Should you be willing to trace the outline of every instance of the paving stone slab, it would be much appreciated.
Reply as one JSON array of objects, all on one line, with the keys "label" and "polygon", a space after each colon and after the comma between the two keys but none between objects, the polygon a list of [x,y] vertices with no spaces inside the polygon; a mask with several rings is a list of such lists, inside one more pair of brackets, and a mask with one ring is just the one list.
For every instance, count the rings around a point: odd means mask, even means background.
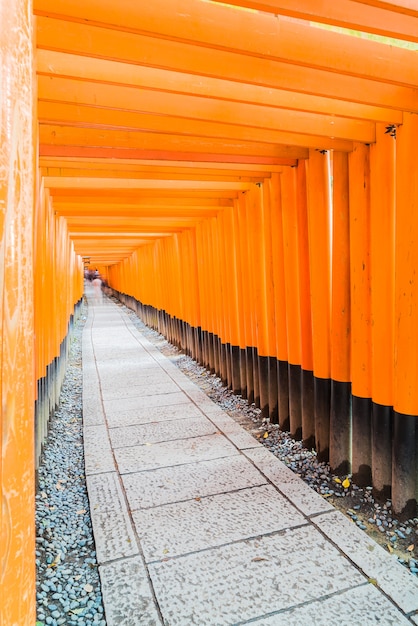
[{"label": "paving stone slab", "polygon": [[243,452],[255,465],[283,494],[287,496],[298,509],[308,516],[332,510],[335,510],[330,503],[307,485],[304,481],[288,468],[276,457],[268,450],[262,444],[257,450],[246,450]]},{"label": "paving stone slab", "polygon": [[130,355],[121,356],[117,350],[113,351],[114,356],[111,358],[107,358],[97,359],[99,373],[107,369],[109,371],[113,370],[115,371],[119,371],[124,368],[127,370],[141,367],[144,369],[149,369],[156,368],[161,369],[156,362],[152,358],[146,359],[142,356],[134,353]]},{"label": "paving stone slab", "polygon": [[83,414],[83,425],[86,426],[105,425],[105,419],[101,401],[100,397],[90,397],[83,399],[83,406],[82,410]]},{"label": "paving stone slab", "polygon": [[115,472],[86,477],[92,523],[95,539],[97,558],[99,564],[109,561],[138,554],[138,548],[118,477]]},{"label": "paving stone slab", "polygon": [[100,383],[105,390],[108,385],[118,386],[122,388],[152,384],[160,384],[172,382],[171,378],[159,368],[153,368],[149,370],[145,368],[137,368],[134,370],[110,371],[100,372]]},{"label": "paving stone slab", "polygon": [[165,561],[148,564],[150,575],[163,617],[167,626],[226,626],[243,622],[265,615],[267,606],[271,612],[293,607],[303,603],[354,587],[364,582],[364,577],[318,532],[310,524],[302,528],[289,530],[282,533],[245,541]]},{"label": "paving stone slab", "polygon": [[281,624],[288,626],[306,626],[310,625],[321,626],[370,626],[374,625],[385,626],[407,626],[410,622],[384,595],[371,584],[366,584],[337,595],[299,607],[278,613],[274,615],[251,622],[254,626],[277,626]]},{"label": "paving stone slab", "polygon": [[161,559],[165,556],[176,556],[278,531],[307,523],[305,518],[282,496],[270,485],[262,485],[224,494],[194,499],[184,502],[170,504],[155,508],[133,511],[133,518],[141,543],[146,561],[149,562]]},{"label": "paving stone slab", "polygon": [[[196,402],[204,413],[210,417],[218,415],[224,413],[222,409],[216,404],[202,391],[202,397]],[[188,394],[193,400],[199,396],[192,394]]]},{"label": "paving stone slab", "polygon": [[205,496],[212,495],[259,485],[267,483],[265,478],[248,460],[241,456],[234,456],[206,461],[202,461],[174,467],[165,468],[132,474],[126,474],[122,478],[130,509],[148,508]]},{"label": "paving stone slab", "polygon": [[198,389],[197,385],[189,379],[183,374],[178,370],[176,366],[174,366],[174,372],[166,371],[166,374],[170,376],[179,386],[186,393],[190,396],[196,389]]},{"label": "paving stone slab", "polygon": [[122,474],[185,464],[201,460],[208,460],[238,454],[237,449],[219,434],[199,437],[141,446],[135,446],[115,449],[115,454],[120,473]]},{"label": "paving stone slab", "polygon": [[159,395],[130,398],[123,399],[105,400],[104,403],[105,412],[117,410],[129,410],[145,408],[159,407],[185,404],[190,402],[185,394],[179,391],[175,392],[165,393]]},{"label": "paving stone slab", "polygon": [[86,475],[114,471],[115,469],[113,455],[106,427],[102,425],[84,427],[84,442],[85,464],[85,469]]},{"label": "paving stone slab", "polygon": [[314,524],[323,532],[362,570],[367,577],[376,581],[377,585],[406,613],[418,611],[418,579],[388,553],[349,519],[339,511],[334,511],[311,519]]},{"label": "paving stone slab", "polygon": [[264,448],[261,443],[248,432],[245,430],[226,413],[222,411],[215,412],[211,412],[203,411],[211,420],[232,442],[238,449],[242,450],[250,448]]},{"label": "paving stone slab", "polygon": [[154,443],[213,434],[217,431],[216,427],[208,420],[202,416],[194,418],[187,418],[180,420],[173,420],[147,424],[127,426],[118,428],[111,428],[109,432],[112,446],[114,448],[137,445],[143,445],[147,443]]},{"label": "paving stone slab", "polygon": [[97,373],[94,375],[83,375],[82,391],[83,395],[83,399],[85,398],[87,399],[93,396],[100,401],[101,394],[100,393],[100,382]]},{"label": "paving stone slab", "polygon": [[136,424],[142,424],[167,421],[172,420],[181,420],[192,417],[202,417],[202,414],[194,404],[190,403],[159,407],[141,408],[127,410],[118,410],[120,409],[107,410],[106,416],[110,427],[126,426]]},{"label": "paving stone slab", "polygon": [[121,387],[118,383],[114,382],[103,387],[103,392],[102,392],[104,401],[115,399],[120,399],[124,400],[130,398],[135,398],[147,396],[153,396],[164,395],[170,393],[177,393],[180,391],[178,385],[169,379],[166,381],[161,383],[156,383],[149,381],[144,384],[136,384],[134,385]]},{"label": "paving stone slab", "polygon": [[414,615],[413,614],[410,618],[413,623],[418,625],[418,614]]},{"label": "paving stone slab", "polygon": [[160,626],[162,622],[156,609],[145,566],[139,556],[100,566],[99,568],[107,626]]}]

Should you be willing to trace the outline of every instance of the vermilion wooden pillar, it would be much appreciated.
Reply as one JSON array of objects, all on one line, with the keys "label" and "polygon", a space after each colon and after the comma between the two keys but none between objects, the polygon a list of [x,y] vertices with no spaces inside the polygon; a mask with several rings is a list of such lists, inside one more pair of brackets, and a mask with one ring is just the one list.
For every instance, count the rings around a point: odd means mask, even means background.
[{"label": "vermilion wooden pillar", "polygon": [[0,575],[0,624],[23,626],[35,623],[35,537],[34,502],[35,470],[34,447],[34,403],[35,397],[33,291],[33,233],[34,181],[33,102],[33,73],[31,4],[24,0],[0,0],[0,91],[2,95],[0,99],[0,253],[0,396],[1,406],[0,433],[1,448],[0,473],[1,514],[0,543],[1,562]]},{"label": "vermilion wooden pillar", "polygon": [[396,139],[386,132],[385,124],[377,124],[376,129],[376,143],[370,146],[370,173],[371,271],[372,284],[371,295],[372,371],[372,479],[375,490],[385,497],[389,497],[391,492],[393,420],[394,310],[394,266],[395,244],[395,157]]},{"label": "vermilion wooden pillar", "polygon": [[372,355],[371,338],[371,265],[370,242],[370,178],[369,147],[363,144],[356,144],[349,156],[349,195],[350,217],[350,272],[351,294],[351,367],[352,389],[352,470],[354,480],[361,486],[371,485],[371,397],[372,393],[371,380],[371,359]]},{"label": "vermilion wooden pillar", "polygon": [[[287,322],[284,255],[283,240],[282,206],[281,201],[281,174],[273,173],[270,180],[266,181],[270,188],[271,220],[272,254],[274,299],[275,308],[274,313],[275,317],[277,386],[277,400],[278,420],[282,430],[289,430],[289,402],[288,369]],[[270,389],[273,396],[270,401],[271,405],[276,401],[274,384]],[[272,363],[270,369],[274,371]]]},{"label": "vermilion wooden pillar", "polygon": [[349,197],[348,154],[335,151],[333,155],[332,165],[333,179],[333,229],[332,282],[331,347],[331,401],[330,424],[330,465],[334,472],[338,474],[350,473],[351,467],[351,332],[350,277],[350,232]]},{"label": "vermilion wooden pillar", "polygon": [[396,197],[395,282],[395,321],[394,330],[395,347],[394,356],[394,419],[392,485],[392,499],[394,511],[409,516],[417,514],[418,487],[417,467],[418,461],[418,361],[417,357],[418,333],[418,182],[418,161],[416,157],[418,130],[418,115],[414,114],[404,113],[403,125],[397,129],[396,150]]},{"label": "vermilion wooden pillar", "polygon": [[330,369],[330,229],[330,200],[329,155],[316,150],[310,150],[307,168],[307,184],[310,274],[313,354],[315,435],[317,453],[320,460],[328,460],[329,454],[330,392],[331,388]]},{"label": "vermilion wooden pillar", "polygon": [[301,326],[299,280],[299,229],[297,207],[296,182],[296,168],[286,168],[281,177],[282,213],[284,262],[285,274],[287,335],[288,355],[289,401],[290,434],[298,439],[302,438],[302,405],[301,382]]},{"label": "vermilion wooden pillar", "polygon": [[302,437],[304,444],[307,448],[315,448],[314,393],[313,361],[312,342],[312,323],[310,289],[310,271],[309,248],[306,172],[306,160],[298,161],[296,172],[296,191],[298,234],[298,263],[300,320],[301,378],[301,385]]}]

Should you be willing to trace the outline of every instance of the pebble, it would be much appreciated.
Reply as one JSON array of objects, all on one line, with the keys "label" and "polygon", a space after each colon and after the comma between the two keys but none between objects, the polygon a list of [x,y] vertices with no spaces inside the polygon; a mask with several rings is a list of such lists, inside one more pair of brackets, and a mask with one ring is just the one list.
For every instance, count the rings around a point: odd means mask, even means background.
[{"label": "pebble", "polygon": [[[76,578],[80,576],[84,585],[89,584],[93,589],[91,596],[97,600],[89,609],[91,620],[103,620],[103,609],[101,591],[94,545],[84,473],[84,464],[82,440],[82,414],[81,334],[85,318],[75,323],[70,343],[68,365],[60,397],[60,403],[50,422],[48,436],[40,462],[38,489],[36,496],[36,518],[37,574],[38,590],[37,597],[37,620],[49,626],[59,626],[68,625],[87,626],[86,618],[71,615],[70,610],[79,607],[80,585]],[[76,514],[80,510],[86,510],[85,515]],[[54,567],[46,567],[56,563]]]}]

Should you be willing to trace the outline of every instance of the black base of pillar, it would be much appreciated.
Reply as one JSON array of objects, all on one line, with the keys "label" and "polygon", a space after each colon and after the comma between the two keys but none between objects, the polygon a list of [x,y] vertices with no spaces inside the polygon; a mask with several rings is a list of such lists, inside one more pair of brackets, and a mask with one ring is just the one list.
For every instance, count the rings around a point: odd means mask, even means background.
[{"label": "black base of pillar", "polygon": [[246,348],[240,348],[240,382],[241,394],[244,399],[248,398],[247,397],[247,379],[246,356]]},{"label": "black base of pillar", "polygon": [[352,453],[352,465],[353,481],[361,487],[372,485],[372,477],[371,468],[372,464],[371,451],[371,413],[372,403],[370,398],[363,398],[352,395],[352,440],[353,444]]},{"label": "black base of pillar", "polygon": [[219,350],[218,347],[218,340],[217,336],[212,333],[208,333],[208,343],[209,365],[210,371],[213,375],[215,372],[218,377],[220,374]]},{"label": "black base of pillar", "polygon": [[392,470],[392,451],[393,429],[393,407],[372,403],[372,478],[374,491],[379,498],[391,498]]},{"label": "black base of pillar", "polygon": [[252,352],[253,376],[254,394],[254,403],[257,408],[260,408],[260,385],[259,376],[258,355],[258,351],[256,347],[252,347]]},{"label": "black base of pillar", "polygon": [[263,417],[269,417],[269,358],[266,356],[258,356],[258,364],[259,386],[260,407]]},{"label": "black base of pillar", "polygon": [[331,383],[330,379],[326,379],[314,377],[314,404],[315,426],[315,437],[317,456],[318,460],[326,462],[329,460],[329,438],[330,416],[330,401]]},{"label": "black base of pillar", "polygon": [[331,383],[331,399],[330,422],[330,465],[333,472],[338,475],[350,474],[351,468],[351,383],[347,382],[333,381]]},{"label": "black base of pillar", "polygon": [[246,355],[246,363],[247,385],[247,399],[249,404],[252,404],[254,401],[254,387],[253,364],[253,351],[252,347],[248,347],[245,349]]},{"label": "black base of pillar", "polygon": [[288,362],[278,360],[277,363],[278,385],[278,416],[280,428],[284,431],[289,431],[290,427],[289,410],[289,394],[288,371]]},{"label": "black base of pillar", "polygon": [[222,382],[224,386],[228,387],[228,371],[227,356],[228,358],[227,344],[220,342],[220,375]]},{"label": "black base of pillar", "polygon": [[309,449],[315,449],[315,430],[314,407],[314,377],[312,371],[302,369],[301,375],[302,377],[302,438],[304,446]]},{"label": "black base of pillar", "polygon": [[417,485],[418,479],[417,474],[418,456],[418,416],[402,414],[394,411],[393,434],[393,459],[392,482],[392,505],[394,512],[403,519],[409,519],[417,516]]},{"label": "black base of pillar", "polygon": [[278,423],[278,386],[277,363],[277,359],[274,357],[269,357],[268,360],[269,375],[268,378],[269,402],[269,418],[272,423]]},{"label": "black base of pillar", "polygon": [[231,367],[231,387],[234,394],[241,394],[241,377],[240,373],[241,369],[240,348],[238,346],[230,345]]},{"label": "black base of pillar", "polygon": [[302,437],[302,407],[301,384],[301,366],[292,364],[288,363],[289,394],[289,408],[290,430],[290,435],[299,441]]}]

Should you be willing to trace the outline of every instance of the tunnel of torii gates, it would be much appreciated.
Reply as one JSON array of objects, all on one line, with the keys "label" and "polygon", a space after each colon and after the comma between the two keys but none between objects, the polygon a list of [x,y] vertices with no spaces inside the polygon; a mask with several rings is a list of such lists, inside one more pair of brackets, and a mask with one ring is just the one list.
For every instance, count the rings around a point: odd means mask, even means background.
[{"label": "tunnel of torii gates", "polygon": [[[1,524],[0,623],[9,626],[35,623],[34,506],[36,468],[65,370],[69,332],[81,308],[84,267],[97,268],[120,299],[181,348],[218,375],[232,388],[318,453],[338,475],[352,474],[359,485],[373,485],[377,494],[391,496],[396,513],[416,515],[418,406],[418,81],[418,9],[416,0],[233,0],[234,7],[204,0],[157,0],[127,3],[103,0],[0,0],[0,129],[1,443]],[[353,36],[343,29],[392,38],[383,43],[379,38]],[[409,42],[407,47],[394,46],[392,39]]]}]

